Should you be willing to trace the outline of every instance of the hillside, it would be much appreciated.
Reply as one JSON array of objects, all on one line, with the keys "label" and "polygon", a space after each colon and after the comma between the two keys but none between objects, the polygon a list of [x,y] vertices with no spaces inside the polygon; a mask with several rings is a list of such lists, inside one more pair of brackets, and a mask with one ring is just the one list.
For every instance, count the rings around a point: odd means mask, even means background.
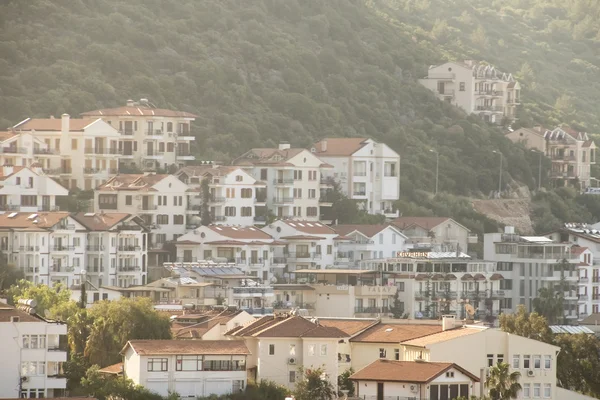
[{"label": "hillside", "polygon": [[[440,191],[462,196],[485,197],[498,186],[497,149],[505,156],[504,182],[515,181],[533,187],[532,173],[537,174],[537,156],[504,139],[499,129],[490,126],[439,101],[416,82],[428,66],[452,55],[471,55],[494,61],[504,70],[519,69],[524,62],[537,66],[537,53],[507,60],[496,49],[496,34],[512,36],[508,28],[487,32],[491,50],[475,52],[459,37],[447,45],[426,35],[431,25],[425,21],[445,2],[428,1],[298,0],[207,0],[200,3],[190,0],[74,0],[67,3],[35,0],[27,2],[10,1],[0,4],[0,125],[9,126],[28,116],[75,115],[86,110],[120,105],[127,99],[148,98],[155,104],[200,114],[193,131],[197,138],[195,153],[199,158],[226,161],[253,146],[273,146],[282,140],[303,147],[324,136],[366,136],[385,142],[402,154],[401,183],[405,198],[399,202],[402,212],[468,215],[461,222],[477,232],[496,228],[493,222],[470,210],[461,210],[466,203],[449,195],[444,205],[422,201],[421,190],[432,191],[435,179],[435,149],[440,152]],[[563,91],[562,60],[546,68],[557,73],[545,79],[536,79],[536,90],[525,91],[527,120],[537,116],[546,120],[553,118],[545,112],[553,94]],[[571,114],[592,127],[596,123],[587,108],[577,109]],[[510,19],[497,25],[527,21],[511,14]],[[401,8],[411,4],[417,8],[406,14]],[[549,204],[538,213],[552,212]],[[463,53],[455,48],[464,43]],[[585,88],[589,94],[595,82]],[[450,33],[457,30],[448,22]]]}]

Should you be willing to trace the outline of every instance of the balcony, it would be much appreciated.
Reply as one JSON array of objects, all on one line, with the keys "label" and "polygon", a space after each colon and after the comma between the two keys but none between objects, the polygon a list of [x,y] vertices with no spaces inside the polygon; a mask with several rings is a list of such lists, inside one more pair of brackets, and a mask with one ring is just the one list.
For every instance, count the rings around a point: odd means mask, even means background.
[{"label": "balcony", "polygon": [[30,252],[39,251],[39,246],[33,246],[29,245],[27,246],[20,246],[19,249],[20,251],[25,252]]},{"label": "balcony", "polygon": [[264,297],[269,297],[274,296],[273,287],[233,287],[233,297],[236,298]]},{"label": "balcony", "polygon": [[274,184],[277,186],[293,185],[294,181],[294,179],[289,178],[278,178],[273,180],[273,184]]},{"label": "balcony", "polygon": [[503,112],[503,108],[502,106],[488,105],[480,105],[476,106],[475,110],[481,112],[494,112],[499,113]]},{"label": "balcony", "polygon": [[212,220],[216,222],[225,222],[227,219],[227,217],[225,216],[212,216]]},{"label": "balcony", "polygon": [[266,223],[266,217],[264,216],[259,216],[255,215],[254,218],[255,223],[262,223],[262,224]]},{"label": "balcony", "polygon": [[140,231],[141,229],[142,228],[138,225],[124,224],[122,224],[117,226],[117,230],[120,231]]},{"label": "balcony", "polygon": [[120,252],[136,252],[141,250],[141,248],[140,246],[132,245],[122,245],[117,247]]},{"label": "balcony", "polygon": [[109,156],[118,155],[122,154],[122,150],[120,150],[116,148],[110,148],[90,147],[86,147],[84,151],[85,155],[98,155]]},{"label": "balcony", "polygon": [[321,258],[321,254],[315,253],[305,253],[289,252],[291,253],[286,253],[286,256],[288,260],[295,260],[299,261],[304,260],[320,260]]},{"label": "balcony", "polygon": [[38,211],[45,212],[51,212],[60,211],[60,207],[55,205],[54,206],[50,205],[40,205],[42,206],[38,206]]},{"label": "balcony", "polygon": [[75,268],[76,267],[70,266],[51,266],[50,268],[50,272],[55,273],[70,273],[74,272]]},{"label": "balcony", "polygon": [[247,260],[247,265],[249,265],[251,267],[261,267],[265,265],[265,261],[267,261],[260,258],[251,258]]},{"label": "balcony", "polygon": [[366,190],[363,190],[359,191],[355,191],[353,192],[353,196],[366,196]]},{"label": "balcony", "polygon": [[583,302],[587,302],[589,300],[589,296],[584,294],[580,294],[578,297],[578,302],[582,303]]},{"label": "balcony", "polygon": [[503,299],[505,296],[505,291],[503,290],[493,290],[491,294],[491,298],[496,299]]},{"label": "balcony", "polygon": [[520,104],[520,99],[516,98],[509,97],[507,100],[507,104],[512,105],[516,105]]},{"label": "balcony", "polygon": [[209,203],[212,204],[219,204],[227,202],[225,197],[211,196],[209,200]]},{"label": "balcony", "polygon": [[574,171],[551,171],[550,173],[550,177],[553,178],[572,179],[576,178],[577,177]]},{"label": "balcony", "polygon": [[155,129],[151,130],[146,130],[145,133],[145,138],[148,139],[163,139],[164,133],[161,129]]},{"label": "balcony", "polygon": [[[5,211],[19,211],[21,207],[20,205],[6,204],[0,204],[0,210]],[[27,207],[26,205],[25,207]]]},{"label": "balcony", "polygon": [[294,202],[294,198],[292,197],[274,197],[273,199],[273,203],[276,204],[293,204]]},{"label": "balcony", "polygon": [[0,153],[5,154],[26,154],[28,150],[24,147],[20,147],[8,146],[6,147],[0,147]]},{"label": "balcony", "polygon": [[385,209],[387,210],[383,210],[382,213],[386,218],[395,218],[399,217],[399,210],[394,211],[391,209]]},{"label": "balcony", "polygon": [[40,272],[38,267],[24,267],[23,269],[26,274],[31,274]]},{"label": "balcony", "polygon": [[164,157],[165,152],[153,151],[151,152],[145,152],[143,157],[146,159],[151,160],[162,160]]},{"label": "balcony", "polygon": [[121,265],[121,263],[118,267],[118,271],[121,272],[140,272],[141,270],[141,269],[139,265]]},{"label": "balcony", "polygon": [[285,257],[273,257],[271,260],[271,265],[276,266],[274,265],[279,265],[283,266],[285,265],[287,260],[286,259]]},{"label": "balcony", "polygon": [[295,308],[304,309],[314,310],[315,308],[315,303],[295,302],[276,301],[272,305],[274,309],[286,310]]},{"label": "balcony", "polygon": [[330,201],[323,198],[320,198],[319,201],[319,206],[324,207],[329,207],[333,206],[333,203]]},{"label": "balcony", "polygon": [[253,315],[265,315],[272,314],[273,312],[273,308],[271,307],[258,307],[254,308],[254,307],[241,306],[239,310],[245,311],[250,314]]},{"label": "balcony", "polygon": [[453,89],[446,89],[442,92],[438,91],[438,93],[440,96],[447,97],[454,97],[455,95],[455,90]]},{"label": "balcony", "polygon": [[50,149],[34,148],[33,153],[33,154],[38,155],[46,155],[50,156],[53,155],[60,155],[60,150]]},{"label": "balcony", "polygon": [[360,306],[354,308],[354,313],[357,314],[376,314],[389,313],[390,311],[389,307],[380,307],[374,306],[368,307],[360,307]]},{"label": "balcony", "polygon": [[485,96],[498,97],[503,96],[504,92],[500,90],[475,90],[475,94],[479,96]]},{"label": "balcony", "polygon": [[51,251],[54,252],[67,252],[72,251],[76,248],[74,246],[70,246],[56,245],[51,247]]},{"label": "balcony", "polygon": [[323,188],[327,189],[328,188],[333,188],[333,180],[331,179],[322,179],[324,178],[320,179],[320,187]]},{"label": "balcony", "polygon": [[119,130],[119,133],[124,136],[133,136],[134,134],[134,133],[133,129],[121,129],[123,130]]},{"label": "balcony", "polygon": [[195,156],[188,153],[177,153],[176,158],[177,160],[184,161],[191,161],[195,160]]}]

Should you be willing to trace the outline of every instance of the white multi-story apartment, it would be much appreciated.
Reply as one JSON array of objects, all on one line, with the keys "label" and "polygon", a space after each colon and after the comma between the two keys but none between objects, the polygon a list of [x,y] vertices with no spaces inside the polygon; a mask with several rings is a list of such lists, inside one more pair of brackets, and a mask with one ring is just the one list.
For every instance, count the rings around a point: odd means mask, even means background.
[{"label": "white multi-story apartment", "polygon": [[540,126],[532,128],[523,128],[507,133],[506,137],[517,143],[522,143],[527,147],[541,152],[553,161],[549,176],[555,182],[561,181],[565,185],[577,183],[582,190],[591,185],[591,167],[596,161],[596,145],[585,132],[578,132],[566,126],[557,127],[551,131]]},{"label": "white multi-story apartment", "polygon": [[151,227],[150,247],[154,250],[161,250],[164,243],[175,239],[186,233],[186,218],[188,195],[188,186],[173,175],[147,173],[145,174],[120,174],[113,177],[103,184],[97,187],[94,193],[94,208],[97,212],[116,211],[139,215],[147,226]]},{"label": "white multi-story apartment", "polygon": [[[571,322],[576,321],[578,317],[578,286],[579,274],[577,270],[577,265],[580,261],[580,255],[573,252],[571,244],[566,243],[543,236],[522,236],[514,233],[514,227],[505,227],[505,233],[485,233],[484,238],[484,259],[498,262],[498,270],[502,272],[506,279],[512,279],[512,303],[514,308],[518,304],[524,304],[528,311],[533,311],[533,299],[537,297],[539,290],[544,287],[555,289],[564,281],[564,317]],[[510,277],[507,276],[510,271]]]},{"label": "white multi-story apartment", "polygon": [[0,165],[23,166],[30,166],[36,162],[39,154],[45,154],[54,151],[49,149],[45,142],[37,137],[33,136],[31,132],[19,132],[14,129],[0,132]]},{"label": "white multi-story apartment", "polygon": [[282,276],[286,263],[283,252],[286,243],[276,240],[270,235],[255,227],[244,227],[224,225],[211,225],[207,226],[201,226],[178,238],[176,243],[177,251],[177,260],[183,262],[196,262],[200,260],[212,260],[233,263],[249,275],[257,277],[265,281],[276,275]]},{"label": "white multi-story apartment", "polygon": [[287,264],[286,273],[292,273],[298,269],[319,269],[332,268],[337,257],[338,235],[336,231],[320,222],[316,222],[308,220],[297,220],[286,219],[276,221],[262,228],[262,230],[278,240],[286,241],[287,245],[285,248],[279,248],[285,253],[277,255],[285,257]]},{"label": "white multi-story apartment", "polygon": [[52,398],[65,396],[66,386],[66,380],[62,371],[62,365],[67,359],[66,348],[60,347],[61,337],[65,338],[67,334],[67,324],[47,321],[35,314],[35,310],[21,304],[16,308],[0,302],[0,353],[3,357],[3,361],[0,366],[0,398]]},{"label": "white multi-story apartment", "polygon": [[131,214],[123,213],[77,213],[70,216],[87,230],[85,248],[86,280],[99,289],[103,286],[111,286],[126,287],[134,285],[144,285],[147,281],[147,259],[149,230],[140,218]]},{"label": "white multi-story apartment", "polygon": [[27,119],[14,126],[13,130],[21,132],[28,132],[45,143],[45,147],[36,147],[34,143],[28,151],[32,151],[36,159],[42,166],[47,175],[57,179],[67,188],[78,188],[84,190],[90,190],[99,185],[118,172],[118,160],[119,150],[118,146],[120,134],[108,124],[100,119],[71,119],[68,114],[63,114],[60,119],[51,118],[45,119]]},{"label": "white multi-story apartment", "polygon": [[[220,224],[250,226],[258,222],[265,223],[267,214],[266,203],[266,183],[258,181],[240,167],[216,165],[203,165],[201,166],[189,166],[183,168],[175,174],[181,181],[187,184],[189,188],[188,199],[188,217],[199,216],[204,199],[208,200],[212,223]],[[204,179],[208,179],[209,193],[206,197],[202,192],[202,183]],[[194,224],[191,217],[188,225]]]},{"label": "white multi-story apartment", "polygon": [[420,83],[436,94],[438,98],[463,109],[469,114],[478,114],[485,120],[492,123],[501,124],[505,118],[513,121],[516,117],[516,108],[520,103],[520,84],[514,80],[512,74],[499,71],[494,66],[467,60],[463,62],[449,62],[436,66],[429,66],[428,76],[423,79],[419,79]]},{"label": "white multi-story apartment", "polygon": [[130,340],[125,346],[121,353],[123,357],[123,375],[138,385],[143,386],[149,390],[163,396],[176,393],[182,398],[210,397],[212,395],[221,395],[240,392],[245,389],[247,381],[247,362],[250,352],[243,341],[219,340]]},{"label": "white multi-story apartment", "polygon": [[332,178],[340,184],[340,189],[350,198],[358,201],[362,208],[372,214],[383,214],[389,218],[398,217],[398,211],[393,209],[393,203],[399,199],[400,155],[385,144],[376,142],[372,139],[360,138],[325,138],[313,145],[310,151],[334,168],[324,171],[323,176]]},{"label": "white multi-story apartment", "polygon": [[51,178],[45,175],[37,162],[28,167],[5,165],[0,169],[0,181],[2,186],[0,188],[0,210],[7,211],[35,212],[42,211],[57,211],[56,200],[56,196],[67,196],[69,191]]},{"label": "white multi-story apartment", "polygon": [[358,261],[371,259],[395,257],[397,252],[405,250],[411,246],[406,243],[409,239],[401,230],[395,226],[390,224],[370,224],[356,225],[347,224],[331,226],[339,235],[349,240],[340,240],[338,244],[337,258],[335,264],[336,266],[351,265],[357,265]]},{"label": "white multi-story apartment", "polygon": [[251,150],[234,160],[232,164],[242,168],[259,181],[267,183],[266,202],[268,209],[278,218],[299,218],[315,221],[319,221],[322,207],[331,207],[331,203],[326,201],[321,192],[332,186],[322,179],[326,170],[333,167],[324,162],[308,150],[299,148],[290,148],[289,144],[283,143],[277,148],[256,148]]},{"label": "white multi-story apartment", "polygon": [[392,223],[404,233],[409,239],[407,243],[411,244],[413,248],[428,248],[437,251],[446,252],[450,251],[463,252],[468,253],[468,244],[473,244],[478,242],[478,236],[475,234],[471,234],[469,229],[450,218],[444,217],[407,217],[395,218]]},{"label": "white multi-story apartment", "polygon": [[91,111],[80,114],[86,119],[93,118],[100,118],[119,131],[119,158],[122,164],[139,167],[145,170],[154,171],[158,168],[169,169],[173,164],[176,168],[183,167],[187,162],[196,159],[190,152],[191,142],[196,139],[191,133],[190,123],[198,116],[187,112],[156,108],[145,98],[137,102],[128,99],[126,106]]}]

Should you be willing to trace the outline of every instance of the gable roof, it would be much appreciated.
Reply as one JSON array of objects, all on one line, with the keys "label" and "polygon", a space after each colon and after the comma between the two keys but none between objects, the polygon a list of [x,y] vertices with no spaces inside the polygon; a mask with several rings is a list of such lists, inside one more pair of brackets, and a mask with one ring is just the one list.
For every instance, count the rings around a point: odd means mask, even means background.
[{"label": "gable roof", "polygon": [[110,229],[119,223],[125,220],[131,216],[131,214],[125,213],[90,213],[80,212],[71,215],[73,219],[74,219],[88,229],[94,231],[105,231]]},{"label": "gable roof", "polygon": [[469,372],[456,364],[452,363],[430,362],[398,361],[383,359],[378,359],[349,377],[352,380],[361,380],[388,381],[414,383],[426,383],[430,382],[445,372],[451,369],[455,369],[466,375],[474,382],[479,382],[479,378]]},{"label": "gable roof", "polygon": [[419,347],[425,347],[432,344],[443,342],[457,338],[474,334],[479,333],[488,328],[484,327],[462,327],[458,328],[452,329],[413,339],[402,342],[402,344],[410,346]]},{"label": "gable roof", "polygon": [[143,191],[155,190],[151,187],[171,175],[163,174],[147,173],[149,174],[118,174],[99,186],[98,186],[97,190],[121,190]]},{"label": "gable roof", "polygon": [[[217,325],[225,324],[243,312],[241,310],[223,313],[222,311],[215,310],[200,314],[193,314],[179,315],[173,320],[171,328],[172,336],[178,339],[187,339],[200,338]],[[187,320],[195,321],[193,322],[181,322]]]},{"label": "gable roof", "polygon": [[274,238],[272,236],[261,230],[251,226],[244,227],[240,226],[222,225],[208,225],[207,228],[223,236],[228,237],[234,239],[260,239],[271,240]]},{"label": "gable roof", "polygon": [[[350,156],[355,153],[366,145],[367,138],[325,138],[311,146],[316,150],[315,154],[319,156]],[[326,150],[323,152],[323,146],[326,145]]]},{"label": "gable roof", "polygon": [[286,219],[281,221],[291,227],[299,231],[310,235],[319,234],[336,234],[336,231],[330,227],[322,223],[317,221],[295,220]]},{"label": "gable roof", "polygon": [[581,321],[579,325],[600,325],[600,313],[592,313]]},{"label": "gable roof", "polygon": [[165,109],[153,108],[141,105],[137,105],[135,106],[124,106],[113,108],[108,108],[95,110],[82,113],[79,115],[86,116],[146,116],[151,117],[155,116],[181,118],[195,118],[199,116],[188,112]]},{"label": "gable roof", "polygon": [[357,319],[351,318],[347,319],[339,318],[318,318],[318,321],[321,326],[330,327],[336,328],[343,332],[349,336],[353,336],[378,323],[378,321],[373,319]]},{"label": "gable roof", "polygon": [[353,232],[357,231],[366,237],[371,238],[373,237],[385,229],[391,226],[393,229],[398,230],[398,228],[391,224],[344,224],[340,225],[335,225],[330,228],[335,230],[339,235],[346,236]]},{"label": "gable roof", "polygon": [[[43,229],[51,228],[65,218],[69,216],[69,212],[39,212],[35,213],[29,212],[16,212],[14,213],[8,213],[0,214],[0,229],[5,228],[22,229],[26,228]],[[29,218],[33,215],[37,216],[34,218]]]},{"label": "gable roof", "polygon": [[20,133],[11,130],[9,131],[0,131],[0,142],[2,142],[6,140],[14,138],[14,137],[19,135]]},{"label": "gable roof", "polygon": [[325,338],[341,338],[348,337],[348,335],[336,327],[327,327],[314,323],[303,317],[297,316],[266,316],[250,323],[242,328],[238,329],[234,328],[225,334],[227,335],[244,337],[249,336],[262,338],[267,337],[294,337],[298,338],[302,337]]},{"label": "gable roof", "polygon": [[425,229],[430,230],[449,220],[451,220],[460,226],[468,230],[468,229],[457,222],[448,217],[399,217],[390,222],[401,230],[409,228],[415,225]]},{"label": "gable roof", "polygon": [[[62,118],[34,118],[32,119],[28,119],[14,126],[15,129],[22,130],[51,131],[62,131]],[[69,119],[69,131],[83,131],[88,126],[95,122],[88,119]]]},{"label": "gable roof", "polygon": [[173,340],[129,340],[121,352],[122,355],[129,346],[133,351],[140,355],[158,355],[181,354],[204,355],[247,355],[251,353],[243,341],[217,340],[195,340],[191,341]]},{"label": "gable roof", "polygon": [[352,342],[379,343],[399,343],[440,332],[442,331],[442,325],[410,324],[393,324],[379,323],[351,339]]},{"label": "gable roof", "polygon": [[19,317],[19,322],[45,322],[40,318],[18,309],[10,305],[4,303],[0,303],[0,322],[10,322],[12,317]]}]

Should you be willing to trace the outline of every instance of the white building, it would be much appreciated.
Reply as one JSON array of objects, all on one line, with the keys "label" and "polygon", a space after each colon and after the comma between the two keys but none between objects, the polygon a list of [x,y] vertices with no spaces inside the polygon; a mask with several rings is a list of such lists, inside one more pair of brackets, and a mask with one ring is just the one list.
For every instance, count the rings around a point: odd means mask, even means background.
[{"label": "white building", "polygon": [[5,361],[0,364],[0,398],[49,398],[65,396],[66,380],[63,375],[62,365],[67,359],[66,348],[60,347],[61,335],[64,339],[67,334],[67,325],[55,322],[49,322],[31,313],[27,307],[19,306],[25,310],[17,309],[4,303],[0,303],[0,353]]},{"label": "white building", "polygon": [[383,214],[389,218],[398,217],[398,211],[393,209],[393,204],[399,197],[400,155],[383,143],[378,143],[371,139],[361,138],[325,138],[313,145],[310,151],[327,163],[333,166],[332,169],[324,171],[324,176],[332,178],[340,184],[340,188],[349,198],[360,201],[361,207],[372,214]]},{"label": "white building", "polygon": [[208,226],[201,226],[178,238],[175,244],[177,248],[177,260],[183,262],[196,262],[200,260],[213,260],[233,263],[247,274],[267,281],[273,276],[277,275],[282,276],[286,263],[283,253],[284,242],[276,240],[270,235],[257,228],[251,227],[243,227],[224,225],[210,225]]},{"label": "white building", "polygon": [[44,147],[36,147],[34,142],[31,149],[37,161],[41,164],[46,174],[59,180],[64,187],[71,188],[78,188],[84,190],[90,190],[99,185],[118,172],[118,156],[120,152],[118,145],[120,136],[118,132],[108,124],[100,119],[71,119],[68,114],[63,114],[60,119],[51,118],[45,119],[26,119],[13,127],[14,131],[27,132],[46,143]]},{"label": "white building", "polygon": [[30,166],[38,160],[38,155],[51,154],[55,151],[48,148],[47,144],[42,140],[32,135],[32,132],[19,132],[14,129],[7,131],[0,131],[0,165],[21,166]]},{"label": "white building", "polygon": [[468,252],[468,244],[473,244],[478,242],[478,236],[475,234],[471,234],[469,229],[450,218],[444,217],[414,217],[405,216],[393,219],[392,224],[401,230],[409,239],[407,242],[411,244],[413,248],[428,248],[433,251],[450,252],[448,251]]},{"label": "white building", "polygon": [[477,114],[487,121],[498,124],[502,123],[504,118],[511,120],[516,119],[516,108],[520,103],[520,84],[514,80],[512,74],[499,71],[493,66],[468,60],[463,62],[449,62],[436,66],[429,66],[428,76],[423,79],[419,79],[420,83],[436,94],[439,99],[461,108],[469,114]]},{"label": "white building", "polygon": [[205,165],[201,166],[190,166],[182,168],[175,175],[189,187],[188,194],[188,219],[189,225],[193,225],[192,216],[201,216],[201,209],[204,199],[201,188],[204,179],[208,179],[209,183],[208,208],[210,212],[212,221],[217,224],[251,226],[259,222],[266,222],[267,211],[266,204],[266,183],[258,181],[240,167],[216,165]]},{"label": "white building", "polygon": [[171,325],[171,330],[173,338],[180,340],[194,339],[207,340],[225,340],[229,339],[225,335],[228,331],[255,321],[255,317],[243,310],[232,310],[212,309],[213,310],[199,311],[180,315],[173,318]]},{"label": "white building", "polygon": [[2,186],[0,188],[0,209],[6,211],[36,212],[41,211],[58,211],[59,206],[56,206],[56,196],[68,196],[68,190],[63,187],[53,179],[45,175],[36,162],[29,167],[25,167],[5,165],[0,170],[0,181]]},{"label": "white building", "polygon": [[246,361],[250,353],[243,341],[215,340],[130,340],[125,346],[121,353],[123,357],[123,375],[137,384],[166,397],[171,392],[177,392],[180,397],[187,398],[205,397],[239,392],[245,389],[247,381]]},{"label": "white building", "polygon": [[119,131],[119,151],[121,164],[139,167],[145,170],[154,171],[158,168],[168,169],[172,166],[179,168],[196,158],[190,153],[191,143],[195,138],[191,132],[191,123],[197,116],[187,112],[156,108],[146,98],[139,101],[128,100],[126,106],[96,110],[82,113],[83,119],[100,118]]},{"label": "white building", "polygon": [[151,234],[150,243],[151,249],[161,250],[164,244],[169,241],[174,240],[186,232],[187,193],[188,187],[173,175],[147,173],[145,174],[120,174],[113,177],[103,184],[97,187],[94,193],[94,210],[98,212],[117,211],[121,213],[137,214],[141,217],[145,225],[151,227]]},{"label": "white building", "polygon": [[319,269],[332,268],[338,255],[336,252],[338,243],[337,242],[338,235],[336,231],[320,222],[312,222],[309,220],[297,220],[286,219],[276,221],[262,228],[262,230],[275,238],[286,242],[287,246],[281,249],[284,253],[280,255],[286,258],[287,268],[285,272],[292,273],[298,269]]},{"label": "white building", "polygon": [[335,265],[341,267],[345,265],[358,265],[359,261],[363,260],[392,257],[395,257],[397,252],[405,250],[411,246],[406,243],[409,239],[400,229],[393,225],[387,224],[356,225],[347,224],[331,226],[339,235],[350,240],[340,240],[338,246],[337,258]]},{"label": "white building", "polygon": [[267,183],[266,200],[268,209],[278,218],[301,218],[313,221],[319,220],[321,215],[321,207],[330,207],[331,203],[327,202],[322,195],[321,191],[332,187],[329,183],[322,181],[325,171],[332,167],[323,161],[308,150],[299,148],[290,148],[290,144],[280,144],[278,148],[256,148],[251,150],[234,160],[233,164],[244,169],[257,180]]}]

